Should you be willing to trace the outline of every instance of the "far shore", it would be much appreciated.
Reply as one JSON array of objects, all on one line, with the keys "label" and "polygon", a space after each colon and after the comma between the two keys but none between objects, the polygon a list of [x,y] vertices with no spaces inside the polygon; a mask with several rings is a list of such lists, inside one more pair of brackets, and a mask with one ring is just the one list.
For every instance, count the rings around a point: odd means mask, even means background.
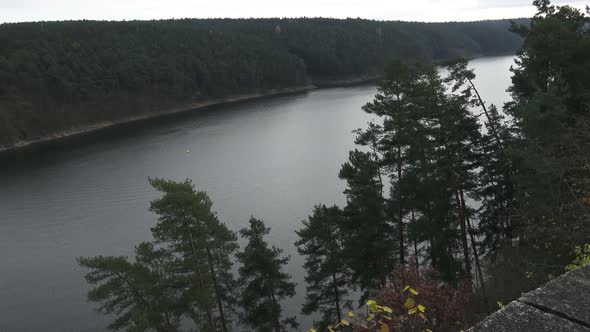
[{"label": "far shore", "polygon": [[[175,114],[189,112],[197,110],[211,106],[229,104],[238,102],[258,99],[276,96],[301,93],[320,88],[344,87],[377,82],[382,78],[382,75],[368,74],[363,76],[333,79],[316,78],[312,79],[312,84],[289,88],[274,89],[262,92],[235,95],[223,98],[205,100],[186,104],[180,104],[179,106],[159,111],[145,113],[141,115],[110,121],[103,121],[88,125],[61,131],[45,136],[28,140],[21,140],[9,145],[0,145],[0,153],[16,150],[34,145],[40,143],[45,143],[71,137],[89,133],[112,127]],[[483,58],[476,56],[469,59]],[[497,56],[508,55],[502,54]]]},{"label": "far shore", "polygon": [[316,89],[316,85],[308,85],[304,86],[290,88],[274,89],[258,93],[242,94],[223,98],[206,100],[187,104],[164,110],[155,112],[151,112],[136,116],[110,121],[104,121],[80,127],[62,131],[49,135],[29,140],[22,140],[10,145],[0,145],[0,153],[19,149],[40,143],[44,143],[74,136],[85,134],[121,125],[181,113],[193,111],[211,106],[229,104],[243,101],[259,99],[267,97],[301,93]]}]

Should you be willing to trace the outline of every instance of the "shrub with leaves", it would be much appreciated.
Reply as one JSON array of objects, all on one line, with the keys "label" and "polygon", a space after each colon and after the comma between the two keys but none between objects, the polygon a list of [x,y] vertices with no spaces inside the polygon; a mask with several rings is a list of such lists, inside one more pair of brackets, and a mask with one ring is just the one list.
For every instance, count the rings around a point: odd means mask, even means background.
[{"label": "shrub with leaves", "polygon": [[[353,312],[349,312],[346,319],[342,318],[338,323],[329,325],[325,328],[320,328],[319,331],[340,332],[365,331],[373,331],[377,329],[381,331],[389,331],[389,326],[388,322],[394,319],[392,309],[386,306],[381,306],[374,300],[368,300],[366,306],[367,314],[356,314]],[[316,328],[312,328],[306,332],[317,332]]]},{"label": "shrub with leaves", "polygon": [[[356,314],[353,312],[349,312],[346,319],[341,319],[338,323],[329,325],[325,328],[320,328],[319,331],[340,332],[364,332],[375,331],[386,332],[390,331],[390,326],[400,327],[404,321],[409,318],[403,313],[397,317],[394,313],[393,309],[385,305],[381,305],[374,300],[368,300],[366,304],[366,314]],[[425,306],[421,304],[417,304],[413,297],[420,293],[409,286],[405,286],[405,291],[412,295],[405,300],[408,311],[408,315],[412,315],[417,314],[424,322],[428,320],[425,314],[426,310]],[[316,328],[312,328],[306,332],[317,332]],[[424,331],[430,331],[428,328]]]},{"label": "shrub with leaves", "polygon": [[[348,317],[328,326],[327,331],[331,332],[418,331],[422,332],[443,331],[459,331],[464,327],[465,323],[464,311],[471,298],[472,289],[468,281],[460,282],[457,288],[441,282],[437,271],[432,269],[418,270],[415,263],[408,266],[399,266],[392,273],[390,280],[384,288],[376,293],[366,304],[366,313],[360,313],[349,312]],[[307,332],[317,332],[313,327]]]},{"label": "shrub with leaves", "polygon": [[389,283],[373,297],[377,302],[392,309],[395,318],[388,322],[390,330],[399,331],[423,331],[431,329],[436,331],[459,330],[463,327],[465,321],[464,310],[472,295],[471,285],[466,281],[460,282],[457,288],[445,283],[441,283],[437,277],[438,272],[432,269],[419,270],[414,263],[407,266],[399,266],[393,271]]}]

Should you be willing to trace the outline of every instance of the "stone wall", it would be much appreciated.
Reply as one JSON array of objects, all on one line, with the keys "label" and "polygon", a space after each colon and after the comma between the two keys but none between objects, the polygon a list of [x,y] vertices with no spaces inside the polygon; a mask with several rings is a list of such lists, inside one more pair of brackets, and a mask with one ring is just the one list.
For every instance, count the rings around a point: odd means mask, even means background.
[{"label": "stone wall", "polygon": [[469,330],[475,332],[530,331],[590,331],[590,265],[564,274],[535,290],[525,294],[490,316]]}]

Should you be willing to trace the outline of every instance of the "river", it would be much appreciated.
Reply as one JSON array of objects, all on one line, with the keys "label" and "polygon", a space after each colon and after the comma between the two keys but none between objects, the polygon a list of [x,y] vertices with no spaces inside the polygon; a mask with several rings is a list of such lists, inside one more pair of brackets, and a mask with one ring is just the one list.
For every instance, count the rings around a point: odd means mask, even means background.
[{"label": "river", "polygon": [[[163,177],[176,180],[192,179],[198,189],[208,191],[221,220],[233,231],[246,227],[251,215],[264,220],[271,229],[269,241],[293,257],[287,269],[298,284],[296,297],[284,303],[286,314],[298,316],[305,290],[303,260],[295,251],[296,231],[316,203],[344,204],[344,185],[337,177],[340,166],[347,159],[348,151],[354,148],[352,130],[364,126],[371,118],[360,109],[377,92],[374,85],[321,89],[302,94],[270,98],[198,110],[183,114],[120,127],[0,155],[0,331],[103,331],[110,320],[97,312],[86,301],[87,286],[83,278],[84,272],[77,264],[76,257],[99,255],[130,255],[138,242],[150,239],[149,227],[155,223],[154,215],[148,212],[149,201],[158,196],[148,183],[148,177]],[[476,83],[485,100],[500,105],[509,99],[506,89],[510,82],[509,68],[513,61],[513,56],[480,58],[471,62],[478,76]],[[309,323],[309,318],[299,317],[304,329]]]}]

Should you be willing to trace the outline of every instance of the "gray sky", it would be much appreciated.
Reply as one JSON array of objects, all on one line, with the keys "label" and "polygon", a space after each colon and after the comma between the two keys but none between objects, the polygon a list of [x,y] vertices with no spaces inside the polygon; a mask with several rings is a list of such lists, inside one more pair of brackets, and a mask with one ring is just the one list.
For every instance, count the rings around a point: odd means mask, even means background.
[{"label": "gray sky", "polygon": [[[314,17],[318,16],[339,18],[356,17],[385,20],[444,21],[453,20],[458,21],[501,18],[528,17],[535,13],[531,0],[0,0],[0,22],[8,22],[86,19],[107,20],[156,19],[168,18],[245,17],[299,17],[303,16]],[[586,4],[590,4],[590,0],[566,0],[554,3],[566,3],[583,9]]]}]

